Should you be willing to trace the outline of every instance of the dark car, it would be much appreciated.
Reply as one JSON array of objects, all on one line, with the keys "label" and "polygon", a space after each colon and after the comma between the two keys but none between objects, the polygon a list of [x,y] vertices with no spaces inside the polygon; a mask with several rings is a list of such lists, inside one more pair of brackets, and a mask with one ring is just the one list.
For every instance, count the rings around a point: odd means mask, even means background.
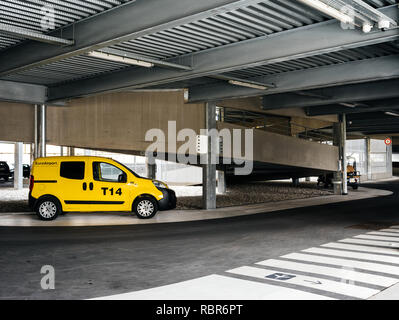
[{"label": "dark car", "polygon": [[[23,167],[23,178],[29,178],[30,176],[30,165],[26,164],[24,164]],[[14,177],[14,168],[10,169],[10,178],[13,179]]]},{"label": "dark car", "polygon": [[3,161],[0,161],[0,179],[3,179],[4,181],[8,181],[11,175],[10,169],[7,163]]}]

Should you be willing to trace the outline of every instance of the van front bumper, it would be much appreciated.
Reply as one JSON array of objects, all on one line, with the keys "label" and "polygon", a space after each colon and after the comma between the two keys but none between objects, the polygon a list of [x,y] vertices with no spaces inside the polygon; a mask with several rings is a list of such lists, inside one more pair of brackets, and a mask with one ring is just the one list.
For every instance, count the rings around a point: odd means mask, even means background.
[{"label": "van front bumper", "polygon": [[159,209],[159,210],[163,211],[164,210],[169,210],[174,209],[176,208],[177,200],[175,192],[173,190],[164,188],[158,188],[163,194],[163,199],[162,199],[158,201]]}]

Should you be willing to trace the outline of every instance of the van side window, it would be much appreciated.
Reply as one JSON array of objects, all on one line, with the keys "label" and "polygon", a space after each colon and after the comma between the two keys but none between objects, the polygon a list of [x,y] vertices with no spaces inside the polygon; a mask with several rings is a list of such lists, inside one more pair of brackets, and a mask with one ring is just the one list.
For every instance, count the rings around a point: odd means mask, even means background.
[{"label": "van side window", "polygon": [[85,166],[85,162],[61,162],[60,171],[60,176],[67,179],[82,180],[84,179]]},{"label": "van side window", "polygon": [[115,182],[126,182],[126,173],[121,170],[115,166],[108,163],[100,162],[93,162],[93,176],[94,180],[100,181]]}]

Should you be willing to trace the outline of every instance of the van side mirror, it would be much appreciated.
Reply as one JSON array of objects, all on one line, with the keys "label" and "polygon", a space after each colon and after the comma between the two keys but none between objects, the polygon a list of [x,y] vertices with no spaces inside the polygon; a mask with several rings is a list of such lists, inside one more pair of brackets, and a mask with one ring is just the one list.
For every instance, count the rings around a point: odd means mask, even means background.
[{"label": "van side mirror", "polygon": [[118,178],[118,182],[122,183],[126,183],[127,181],[127,177],[126,173],[123,173],[119,175]]}]

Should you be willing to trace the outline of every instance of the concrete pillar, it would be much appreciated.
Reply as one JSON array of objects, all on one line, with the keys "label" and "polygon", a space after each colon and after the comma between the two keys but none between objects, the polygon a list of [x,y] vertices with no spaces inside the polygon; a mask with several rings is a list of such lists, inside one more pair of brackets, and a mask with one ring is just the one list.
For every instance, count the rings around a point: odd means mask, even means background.
[{"label": "concrete pillar", "polygon": [[35,113],[37,118],[38,139],[37,138],[38,144],[38,156],[36,157],[46,157],[46,104],[45,106],[44,104],[37,107],[37,113]]},{"label": "concrete pillar", "polygon": [[368,138],[366,140],[366,153],[367,161],[366,159],[367,165],[367,175],[366,173],[367,180],[372,180],[372,171],[371,154],[371,140],[372,139]]},{"label": "concrete pillar", "polygon": [[342,160],[342,192],[343,196],[348,194],[347,173],[347,168],[346,147],[346,140],[347,136],[346,123],[346,116],[347,115],[343,114],[338,118],[340,118],[341,130],[341,137],[340,147],[342,155],[341,162]]},{"label": "concrete pillar", "polygon": [[[212,163],[217,150],[217,146],[214,140],[208,132],[207,147],[207,154],[203,155],[203,162],[202,160],[203,168],[203,208],[207,210],[214,209],[216,208],[216,163]],[[206,129],[210,130],[216,128],[216,102],[208,102],[205,107],[205,115]]]},{"label": "concrete pillar", "polygon": [[20,191],[23,187],[23,143],[19,142],[15,143],[14,162],[14,188]]},{"label": "concrete pillar", "polygon": [[35,155],[34,153],[35,151],[34,145],[32,142],[30,145],[30,164],[34,164],[33,163],[35,159]]},{"label": "concrete pillar", "polygon": [[35,105],[34,110],[34,143],[33,158],[35,159],[39,157],[39,115],[39,106],[37,105]]},{"label": "concrete pillar", "polygon": [[156,164],[150,164],[147,158],[147,164],[146,162],[147,170],[147,177],[150,179],[155,180],[156,178],[157,167]]},{"label": "concrete pillar", "polygon": [[67,150],[67,155],[70,156],[75,156],[75,148],[73,147],[68,147]]},{"label": "concrete pillar", "polygon": [[300,178],[292,178],[292,182],[294,187],[298,187],[300,182],[299,179]]},{"label": "concrete pillar", "polygon": [[60,146],[60,156],[64,156],[64,150],[63,146]]},{"label": "concrete pillar", "polygon": [[[391,177],[393,176],[393,149],[392,145],[388,145],[386,150],[387,150],[386,154],[387,154],[386,164],[387,170],[387,172],[390,178]],[[391,138],[392,140],[392,137]]]},{"label": "concrete pillar", "polygon": [[334,193],[338,195],[343,195],[347,194],[347,174],[346,151],[346,115],[339,115],[339,123],[334,123],[333,128],[333,144],[338,147],[339,151],[339,158],[337,159],[338,163],[338,171],[334,173],[333,186],[334,184]]},{"label": "concrete pillar", "polygon": [[224,170],[219,170],[218,172],[217,191],[220,194],[226,194],[227,190],[226,177],[226,175]]}]

